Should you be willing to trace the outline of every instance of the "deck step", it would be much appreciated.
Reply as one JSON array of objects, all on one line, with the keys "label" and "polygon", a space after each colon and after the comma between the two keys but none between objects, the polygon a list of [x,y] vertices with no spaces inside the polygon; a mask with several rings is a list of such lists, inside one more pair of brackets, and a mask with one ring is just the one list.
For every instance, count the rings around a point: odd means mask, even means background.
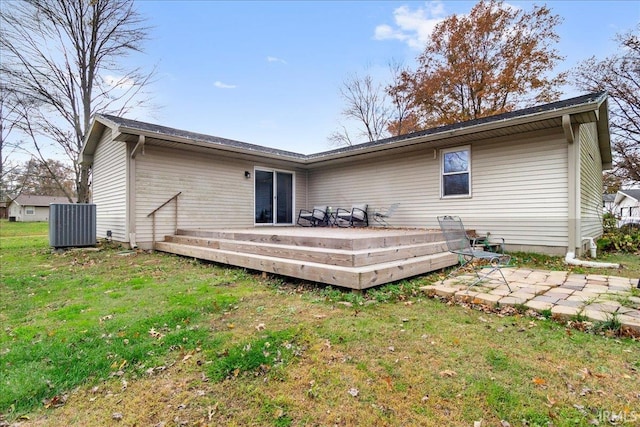
[{"label": "deck step", "polygon": [[[178,243],[207,248],[238,252],[318,263],[329,265],[351,267],[358,267],[419,257],[440,253],[446,251],[445,243],[440,241],[404,244],[396,246],[376,247],[368,249],[351,250],[312,246],[303,246],[279,243],[266,243],[253,240],[236,240],[214,237],[198,237],[183,234],[179,235],[166,236],[165,242]],[[290,244],[290,240],[285,239]]]},{"label": "deck step", "polygon": [[422,229],[394,229],[381,231],[373,229],[360,228],[356,229],[352,228],[339,229],[333,228],[314,228],[308,233],[301,232],[300,227],[282,227],[284,228],[267,230],[263,229],[221,230],[178,229],[176,235],[216,239],[220,239],[251,242],[256,243],[269,243],[295,246],[350,250],[361,250],[394,247],[402,245],[439,242],[444,240],[441,233]]},{"label": "deck step", "polygon": [[156,243],[155,249],[162,251],[251,269],[286,276],[359,290],[361,290],[448,267],[457,263],[457,257],[447,252],[443,252],[363,266],[351,266],[329,265],[324,263],[284,258],[253,253],[240,252],[218,248],[206,247],[167,241]]}]

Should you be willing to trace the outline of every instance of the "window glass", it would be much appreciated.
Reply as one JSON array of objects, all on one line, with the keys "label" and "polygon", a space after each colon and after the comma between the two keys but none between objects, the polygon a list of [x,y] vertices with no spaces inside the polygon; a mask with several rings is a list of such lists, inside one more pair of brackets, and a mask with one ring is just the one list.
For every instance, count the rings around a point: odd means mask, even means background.
[{"label": "window glass", "polygon": [[25,209],[25,214],[28,215],[35,215],[35,207],[33,206],[26,206]]},{"label": "window glass", "polygon": [[460,172],[464,172],[468,171],[468,151],[459,151],[449,152],[444,154],[444,173]]},{"label": "window glass", "polygon": [[442,197],[455,196],[468,196],[471,194],[470,181],[470,147],[448,149],[442,151]]}]

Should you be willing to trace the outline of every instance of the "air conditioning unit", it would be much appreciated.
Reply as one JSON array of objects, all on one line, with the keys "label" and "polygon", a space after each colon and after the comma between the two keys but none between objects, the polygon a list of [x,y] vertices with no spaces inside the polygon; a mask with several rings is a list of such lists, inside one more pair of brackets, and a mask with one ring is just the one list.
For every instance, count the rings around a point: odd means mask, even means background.
[{"label": "air conditioning unit", "polygon": [[49,221],[49,245],[55,248],[70,247],[95,246],[97,242],[96,235],[96,204],[50,204]]}]

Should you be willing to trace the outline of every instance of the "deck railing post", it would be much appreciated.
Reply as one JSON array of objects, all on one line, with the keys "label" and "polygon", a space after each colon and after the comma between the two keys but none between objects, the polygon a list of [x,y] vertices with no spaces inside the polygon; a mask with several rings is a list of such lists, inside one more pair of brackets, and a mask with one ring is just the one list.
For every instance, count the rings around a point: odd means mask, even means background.
[{"label": "deck railing post", "polygon": [[155,212],[153,212],[152,217],[152,251],[154,250],[156,241],[155,236],[155,229],[156,231],[155,224]]}]

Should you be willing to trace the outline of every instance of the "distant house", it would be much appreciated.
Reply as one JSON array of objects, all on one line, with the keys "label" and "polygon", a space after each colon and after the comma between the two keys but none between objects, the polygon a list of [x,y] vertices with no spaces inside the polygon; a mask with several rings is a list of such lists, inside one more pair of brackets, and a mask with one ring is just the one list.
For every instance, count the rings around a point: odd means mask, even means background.
[{"label": "distant house", "polygon": [[614,213],[618,219],[618,227],[629,224],[635,224],[640,226],[640,189],[629,189],[627,190],[619,190],[616,195],[614,203]]},{"label": "distant house", "polygon": [[8,207],[8,215],[10,221],[24,222],[49,221],[49,205],[53,203],[65,204],[70,202],[66,197],[58,197],[35,195],[21,195],[10,201]]},{"label": "distant house", "polygon": [[[80,162],[92,168],[92,201],[97,207],[97,233],[100,238],[109,235],[117,242],[135,242],[144,249],[179,228],[224,228],[294,226],[299,209],[321,205],[348,208],[355,203],[367,203],[370,210],[400,203],[393,219],[393,226],[438,228],[437,215],[460,215],[468,228],[506,238],[507,249],[560,254],[574,252],[579,255],[587,248],[587,238],[602,235],[602,171],[612,165],[606,93],[596,93],[498,115],[309,155],[305,155],[108,115],[95,115],[82,149]],[[305,145],[305,135],[300,135],[300,145]]]},{"label": "distant house", "polygon": [[7,211],[7,202],[5,201],[0,201],[0,219],[7,219],[8,216]]}]

